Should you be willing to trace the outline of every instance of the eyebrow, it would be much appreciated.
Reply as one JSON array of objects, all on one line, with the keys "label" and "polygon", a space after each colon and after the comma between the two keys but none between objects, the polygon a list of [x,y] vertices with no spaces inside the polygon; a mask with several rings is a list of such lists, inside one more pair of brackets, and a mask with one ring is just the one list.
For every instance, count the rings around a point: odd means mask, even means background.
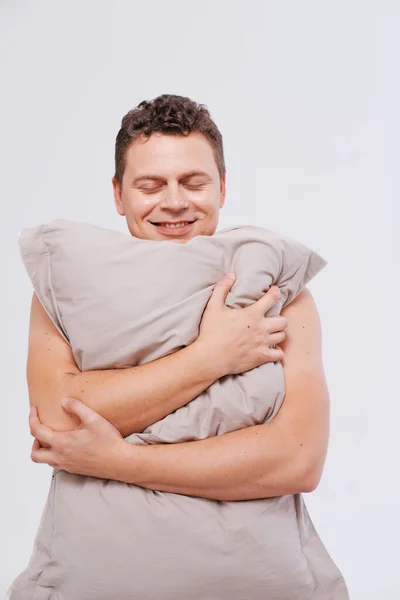
[{"label": "eyebrow", "polygon": [[[150,174],[145,174],[147,175],[142,175],[132,180],[132,185],[136,185],[143,180],[166,181],[165,178],[158,175]],[[207,172],[199,170],[193,170],[182,174],[179,180],[185,180],[195,176],[201,176],[205,177],[209,180],[211,180],[210,176]]]}]

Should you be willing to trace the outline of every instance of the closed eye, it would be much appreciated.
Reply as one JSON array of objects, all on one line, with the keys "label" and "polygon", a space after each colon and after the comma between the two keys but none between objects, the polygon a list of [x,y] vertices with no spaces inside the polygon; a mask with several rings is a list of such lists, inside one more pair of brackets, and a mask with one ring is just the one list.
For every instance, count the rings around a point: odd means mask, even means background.
[{"label": "closed eye", "polygon": [[[156,193],[162,189],[162,186],[159,186],[155,188],[153,187],[142,187],[140,188],[143,192],[151,194],[152,193]],[[193,190],[197,190],[202,188],[207,184],[205,183],[201,183],[199,184],[186,184],[185,187],[186,187]]]},{"label": "closed eye", "polygon": [[159,191],[160,191],[161,188],[141,188],[141,192],[142,191],[146,193],[155,193]]}]

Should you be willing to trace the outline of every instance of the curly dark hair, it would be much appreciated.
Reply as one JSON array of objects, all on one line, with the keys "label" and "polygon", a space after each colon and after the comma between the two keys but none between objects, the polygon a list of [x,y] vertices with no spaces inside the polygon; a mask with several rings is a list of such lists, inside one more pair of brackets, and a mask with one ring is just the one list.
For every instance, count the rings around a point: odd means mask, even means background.
[{"label": "curly dark hair", "polygon": [[150,137],[152,133],[157,132],[173,135],[188,135],[193,132],[200,132],[208,139],[212,146],[220,177],[224,176],[226,170],[225,166],[222,135],[211,117],[207,107],[203,104],[198,104],[188,97],[169,94],[163,94],[150,101],[141,101],[137,107],[129,111],[122,119],[121,126],[116,138],[115,149],[115,173],[114,178],[122,188],[122,180],[126,164],[126,152],[135,139],[143,135]]}]

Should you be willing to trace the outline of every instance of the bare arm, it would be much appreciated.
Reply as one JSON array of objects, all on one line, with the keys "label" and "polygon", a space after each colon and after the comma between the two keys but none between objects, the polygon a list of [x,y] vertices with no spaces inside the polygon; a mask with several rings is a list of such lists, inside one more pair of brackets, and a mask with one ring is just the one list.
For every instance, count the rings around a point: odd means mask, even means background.
[{"label": "bare arm", "polygon": [[329,396],[322,363],[321,332],[319,316],[311,292],[306,288],[284,310],[288,322],[287,337],[283,344],[285,355],[283,364],[286,390],[284,403],[273,421],[199,441],[141,447],[124,442],[114,460],[113,469],[116,475],[116,479],[151,489],[220,500],[243,500],[312,491],[316,488],[321,476],[327,451],[329,432]]}]

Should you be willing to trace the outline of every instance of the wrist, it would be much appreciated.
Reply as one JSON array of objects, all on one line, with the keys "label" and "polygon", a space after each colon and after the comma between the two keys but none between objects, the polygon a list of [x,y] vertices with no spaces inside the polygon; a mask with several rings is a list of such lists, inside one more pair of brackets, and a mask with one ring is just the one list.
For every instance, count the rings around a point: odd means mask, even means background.
[{"label": "wrist", "polygon": [[145,445],[133,444],[122,439],[114,448],[115,450],[110,457],[110,478],[123,482],[134,484],[140,481],[145,471],[144,458],[146,447]]},{"label": "wrist", "polygon": [[196,364],[196,369],[201,376],[206,380],[208,380],[210,385],[218,379],[228,374],[228,373],[221,357],[215,350],[215,346],[204,340],[199,336],[187,349],[193,353],[193,359]]}]

